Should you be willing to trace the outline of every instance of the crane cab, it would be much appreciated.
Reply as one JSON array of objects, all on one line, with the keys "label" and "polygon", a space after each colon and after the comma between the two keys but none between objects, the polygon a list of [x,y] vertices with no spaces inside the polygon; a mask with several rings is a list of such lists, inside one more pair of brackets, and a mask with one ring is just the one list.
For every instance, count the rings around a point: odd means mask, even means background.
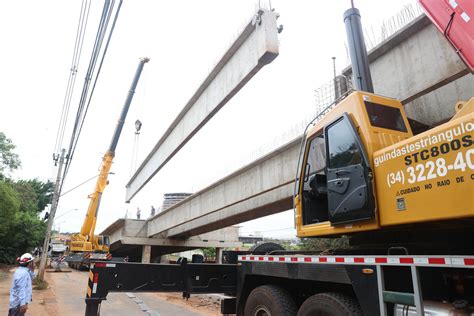
[{"label": "crane cab", "polygon": [[306,135],[296,196],[295,198],[297,235],[300,237],[323,236],[371,230],[380,228],[375,190],[373,156],[374,152],[413,136],[401,103],[395,99],[387,98],[356,90],[322,117]]},{"label": "crane cab", "polygon": [[109,236],[103,235],[97,235],[96,246],[93,248],[97,250],[95,251],[102,252],[107,252],[109,251],[110,241]]},{"label": "crane cab", "polygon": [[94,235],[89,241],[87,237],[80,234],[73,234],[69,243],[69,248],[71,252],[100,252],[105,253],[109,252],[110,240],[109,236],[103,235]]},{"label": "crane cab", "polygon": [[438,231],[455,229],[466,231],[474,226],[474,98],[467,102],[456,104],[456,115],[449,121],[413,137],[406,115],[400,101],[359,91],[351,94],[322,117],[306,135],[295,199],[297,233],[299,237],[339,235],[422,223],[428,228]]}]

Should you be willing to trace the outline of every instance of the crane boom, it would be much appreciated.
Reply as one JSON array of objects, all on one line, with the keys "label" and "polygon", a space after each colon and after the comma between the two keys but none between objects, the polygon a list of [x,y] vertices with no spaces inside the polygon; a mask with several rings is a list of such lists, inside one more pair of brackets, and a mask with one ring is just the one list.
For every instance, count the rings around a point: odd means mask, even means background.
[{"label": "crane boom", "polygon": [[141,58],[133,80],[116,127],[109,147],[103,157],[99,175],[97,181],[94,192],[89,196],[90,201],[80,233],[72,236],[71,239],[70,251],[75,252],[108,252],[108,238],[105,236],[98,236],[94,235],[101,198],[104,190],[108,183],[108,178],[117,146],[123,127],[130,106],[140,77],[145,63],[149,62],[149,58]]}]

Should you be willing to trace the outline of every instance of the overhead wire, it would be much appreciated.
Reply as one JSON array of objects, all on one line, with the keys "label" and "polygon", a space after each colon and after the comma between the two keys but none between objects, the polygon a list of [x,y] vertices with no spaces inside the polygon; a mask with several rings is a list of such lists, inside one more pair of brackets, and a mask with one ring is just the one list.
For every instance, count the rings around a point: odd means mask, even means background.
[{"label": "overhead wire", "polygon": [[113,11],[115,1],[107,0],[104,4],[104,6],[95,41],[88,70],[86,75],[83,89],[72,133],[68,152],[67,159],[62,178],[61,189],[71,164],[72,159],[74,155],[86,116],[98,79],[110,42],[118,17],[122,3],[122,0],[120,0],[108,37],[105,48],[102,52],[102,57],[100,61],[99,67],[94,80],[90,94],[88,92],[94,72],[101,50],[102,46]]},{"label": "overhead wire", "polygon": [[60,197],[61,196],[67,195],[66,194],[71,192],[81,186],[98,177],[101,174],[97,174],[92,177],[91,177],[77,185],[73,187],[62,193],[61,193]]},{"label": "overhead wire", "polygon": [[[104,48],[102,56],[95,78],[94,82],[92,86],[91,92],[89,95],[86,107],[80,124],[76,142],[74,144],[71,155],[70,156],[70,160],[72,157],[72,155],[75,151],[80,133],[81,133],[82,129],[92,98],[94,92],[96,87],[99,75],[100,75],[104,60],[109,46],[113,31],[114,31],[119,12],[122,4],[122,1],[120,1],[118,6],[114,20],[112,24],[106,44]],[[110,17],[110,15],[107,20],[107,24],[109,23]]]},{"label": "overhead wire", "polygon": [[[84,114],[84,109],[87,99],[89,89],[93,74],[104,36],[104,33],[106,29],[106,22],[108,21],[107,17],[110,11],[110,0],[105,0],[97,32],[90,59],[88,68],[84,79],[84,83],[78,107],[69,145],[68,154],[68,158],[72,158],[72,151],[73,147],[79,136],[78,134],[81,121]],[[64,174],[68,173],[65,170]]]},{"label": "overhead wire", "polygon": [[91,3],[90,0],[83,0],[81,7],[75,41],[69,76],[66,88],[61,115],[55,142],[54,153],[58,152],[61,149],[70,108],[71,101],[75,85],[75,81],[83,46],[85,33],[87,26]]}]

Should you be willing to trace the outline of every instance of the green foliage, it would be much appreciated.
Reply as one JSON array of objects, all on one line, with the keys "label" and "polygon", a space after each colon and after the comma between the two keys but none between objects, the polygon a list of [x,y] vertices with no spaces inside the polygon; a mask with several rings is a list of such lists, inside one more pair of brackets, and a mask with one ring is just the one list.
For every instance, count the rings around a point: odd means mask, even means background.
[{"label": "green foliage", "polygon": [[296,245],[291,241],[293,240],[274,238],[266,238],[265,237],[264,242],[272,242],[280,245],[286,250],[299,250],[297,245]]},{"label": "green foliage", "polygon": [[20,185],[8,181],[0,181],[0,262],[5,263],[13,263],[16,257],[25,252],[31,251],[35,247],[41,245],[46,228],[46,224],[38,218],[38,214],[41,210],[38,209],[38,201],[45,198],[39,195],[30,187],[24,183]]},{"label": "green foliage", "polygon": [[41,245],[45,235],[46,227],[46,223],[38,219],[36,215],[29,212],[17,212],[16,217],[11,235],[12,239],[15,244],[15,248],[18,252],[20,254],[27,252],[31,252],[34,247]]},{"label": "green foliage", "polygon": [[51,199],[53,188],[53,183],[49,182],[44,183],[36,179],[14,181],[6,177],[3,171],[8,170],[16,170],[20,165],[20,161],[18,155],[12,152],[15,146],[10,139],[6,138],[5,134],[0,131],[0,263],[13,263],[16,257],[25,252],[30,252],[36,247],[41,245],[45,235],[46,224],[38,218],[39,213],[48,205]]},{"label": "green foliage", "polygon": [[207,247],[209,248],[202,248],[202,250],[203,254],[206,259],[211,258],[215,258],[216,256],[216,249],[212,247]]},{"label": "green foliage", "polygon": [[299,249],[302,250],[323,251],[327,251],[333,249],[341,249],[349,247],[349,241],[347,237],[344,236],[339,238],[300,238]]},{"label": "green foliage", "polygon": [[43,183],[37,179],[31,180],[20,180],[14,184],[15,188],[19,195],[20,201],[20,212],[31,212],[36,214],[40,212],[50,203],[52,196],[54,186],[52,182]]},{"label": "green foliage", "polygon": [[7,263],[11,263],[15,258],[13,242],[11,234],[16,220],[16,215],[19,210],[20,202],[16,193],[13,188],[9,183],[0,180],[0,262]]},{"label": "green foliage", "polygon": [[11,140],[7,138],[3,132],[0,132],[0,176],[6,169],[10,170],[14,170],[20,167],[21,163],[17,154],[13,152],[16,146],[12,142]]}]

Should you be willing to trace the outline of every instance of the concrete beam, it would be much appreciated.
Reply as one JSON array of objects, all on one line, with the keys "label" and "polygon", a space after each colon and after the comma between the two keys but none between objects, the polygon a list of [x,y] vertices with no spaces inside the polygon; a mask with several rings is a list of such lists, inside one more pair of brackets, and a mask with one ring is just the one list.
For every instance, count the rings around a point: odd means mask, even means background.
[{"label": "concrete beam", "polygon": [[159,236],[151,238],[147,237],[147,221],[143,220],[129,219],[118,219],[103,231],[100,235],[109,235],[111,243],[110,250],[115,253],[120,252],[127,253],[127,248],[133,248],[140,247],[141,261],[151,259],[152,249],[145,247],[152,246],[156,249],[159,248],[159,253],[161,254],[197,248],[210,247],[228,247],[230,248],[239,247],[243,244],[239,241],[238,234],[239,227],[231,226],[216,230],[207,232],[190,238],[172,239],[163,238]]},{"label": "concrete beam", "polygon": [[142,258],[141,263],[149,264],[151,259],[151,247],[152,246],[144,244],[142,248]]},{"label": "concrete beam", "polygon": [[126,201],[129,202],[134,196],[209,120],[265,65],[269,63],[278,56],[277,14],[267,10],[260,10],[254,18],[247,25],[240,36],[236,40],[194,94],[177,117],[164,134],[130,180],[126,186]]},{"label": "concrete beam", "polygon": [[[450,118],[454,113],[454,105],[461,100],[467,100],[471,97],[474,86],[474,78],[458,55],[455,50],[424,14],[391,36],[368,53],[370,67],[375,93],[401,100],[409,117],[428,125],[432,125]],[[345,76],[352,76],[352,69],[348,67],[342,71]]]},{"label": "concrete beam", "polygon": [[177,247],[194,248],[217,247],[227,248],[241,247],[242,243],[238,241],[212,240],[190,239],[178,239],[156,238],[132,237],[124,237],[120,240],[116,242],[121,242],[121,245],[144,245],[143,247],[159,246],[168,247]]},{"label": "concrete beam", "polygon": [[216,248],[216,254],[215,263],[220,264],[222,264],[223,252],[223,248]]},{"label": "concrete beam", "polygon": [[166,210],[148,222],[147,231],[147,236],[154,236],[158,235],[162,237],[184,238],[249,220],[291,209],[293,205],[292,199],[301,139],[298,138],[252,163],[240,169],[219,181]]}]

